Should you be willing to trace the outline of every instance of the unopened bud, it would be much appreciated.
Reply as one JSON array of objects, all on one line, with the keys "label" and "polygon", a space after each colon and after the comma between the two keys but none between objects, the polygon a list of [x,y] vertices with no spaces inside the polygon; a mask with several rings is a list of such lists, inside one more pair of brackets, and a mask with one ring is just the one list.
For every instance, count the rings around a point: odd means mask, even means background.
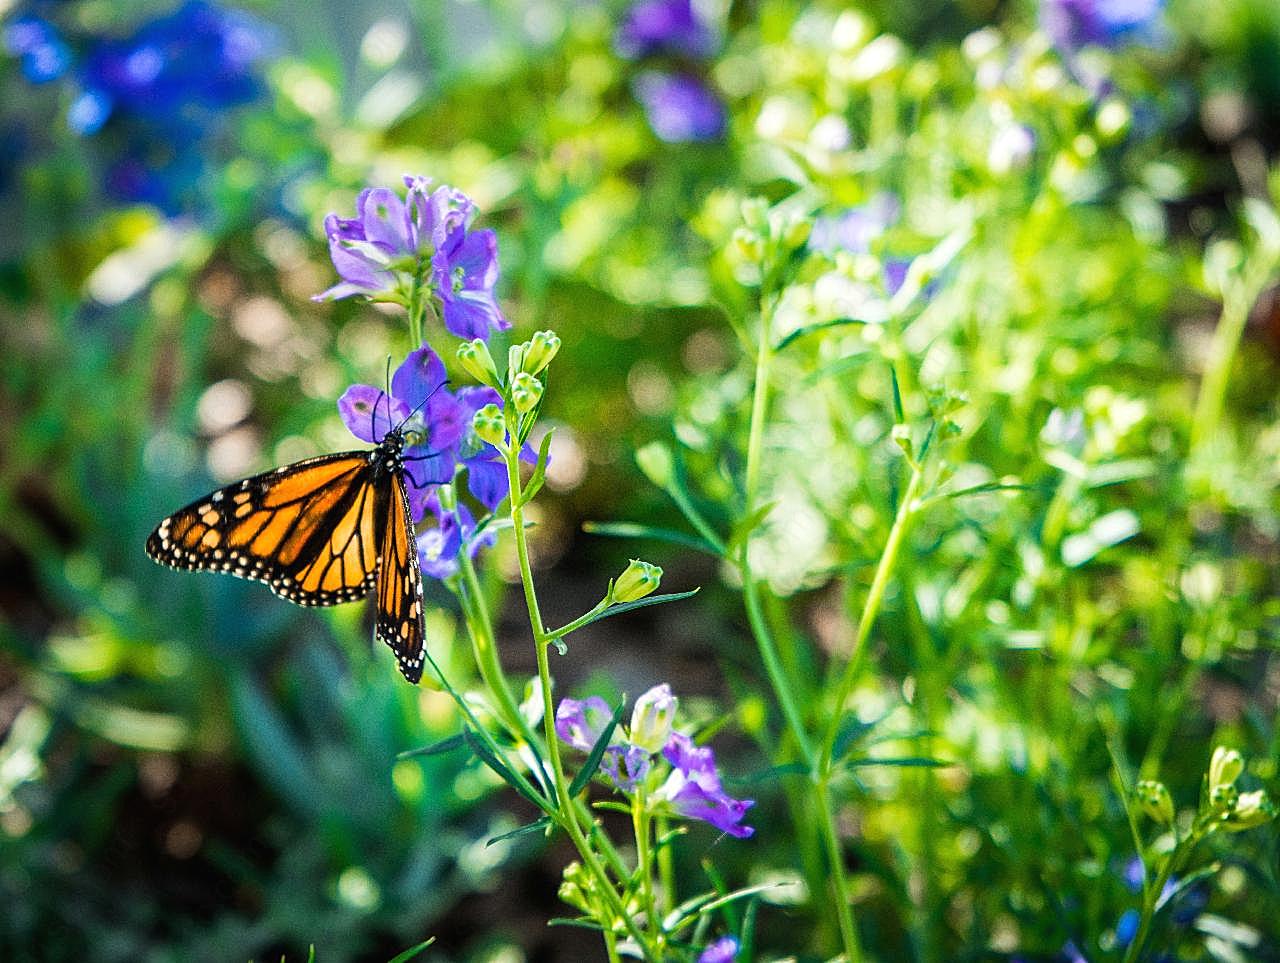
[{"label": "unopened bud", "polygon": [[1157,823],[1165,826],[1172,825],[1175,816],[1173,804],[1169,791],[1163,783],[1156,781],[1144,780],[1139,782],[1135,788],[1135,796],[1146,815]]},{"label": "unopened bud", "polygon": [[518,372],[522,370],[525,353],[528,347],[528,342],[510,346],[508,352],[508,359],[507,374],[510,379]]},{"label": "unopened bud", "polygon": [[748,263],[757,264],[762,261],[764,254],[764,245],[763,240],[759,234],[747,228],[740,227],[734,230],[731,241],[733,252],[742,260]]},{"label": "unopened bud", "polygon": [[782,237],[784,243],[788,248],[793,250],[802,247],[808,240],[811,232],[812,222],[804,217],[793,221],[786,227]]},{"label": "unopened bud", "polygon": [[542,396],[543,390],[542,384],[532,375],[522,371],[515,375],[511,384],[511,394],[512,400],[518,412],[522,414],[529,412],[537,405]]},{"label": "unopened bud", "polygon": [[767,201],[761,197],[753,197],[742,200],[740,209],[742,218],[745,225],[757,232],[765,232],[768,228],[768,216],[769,206]]},{"label": "unopened bud", "polygon": [[1239,800],[1239,791],[1233,784],[1229,783],[1211,787],[1209,797],[1210,806],[1213,811],[1221,815],[1226,815],[1233,812]]},{"label": "unopened bud", "polygon": [[499,447],[505,440],[506,434],[505,422],[501,409],[495,404],[490,403],[479,409],[473,417],[472,426],[477,437],[484,441]]},{"label": "unopened bud", "polygon": [[501,384],[497,371],[496,366],[485,342],[478,338],[459,345],[456,355],[463,368],[480,383],[497,388]]},{"label": "unopened bud", "polygon": [[561,346],[561,340],[552,330],[538,331],[528,343],[522,362],[521,370],[531,375],[537,375],[551,362],[558,352]]},{"label": "unopened bud", "polygon": [[1233,831],[1240,831],[1261,825],[1275,818],[1277,814],[1276,808],[1263,789],[1240,794],[1234,809],[1223,822],[1226,829]]},{"label": "unopened bud", "polygon": [[633,709],[629,738],[631,744],[651,754],[661,751],[670,738],[678,703],[668,684],[664,683],[650,689],[638,698]]},{"label": "unopened bud", "polygon": [[662,574],[662,568],[634,558],[615,582],[611,598],[612,603],[624,603],[638,600],[650,594],[658,588]]},{"label": "unopened bud", "polygon": [[1230,786],[1234,783],[1243,770],[1244,763],[1241,754],[1236,750],[1220,746],[1214,750],[1209,767],[1208,774],[1209,787],[1211,792],[1219,787]]},{"label": "unopened bud", "polygon": [[558,892],[560,899],[587,915],[593,915],[595,911],[593,895],[595,887],[595,882],[581,864],[575,861],[567,865],[563,873],[563,879]]}]

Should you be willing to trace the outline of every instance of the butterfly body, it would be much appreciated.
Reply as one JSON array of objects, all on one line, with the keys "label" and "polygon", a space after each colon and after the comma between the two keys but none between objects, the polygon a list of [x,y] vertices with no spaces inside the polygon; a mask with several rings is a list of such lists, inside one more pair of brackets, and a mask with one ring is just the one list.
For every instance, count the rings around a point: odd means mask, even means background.
[{"label": "butterfly body", "polygon": [[257,475],[217,490],[164,519],[147,539],[146,552],[156,561],[177,569],[218,571],[265,583],[276,595],[303,606],[325,606],[358,600],[375,593],[375,635],[391,647],[406,678],[415,683],[421,678],[425,637],[422,592],[415,533],[405,482],[404,459],[405,433],[392,428],[373,450],[320,456]]}]

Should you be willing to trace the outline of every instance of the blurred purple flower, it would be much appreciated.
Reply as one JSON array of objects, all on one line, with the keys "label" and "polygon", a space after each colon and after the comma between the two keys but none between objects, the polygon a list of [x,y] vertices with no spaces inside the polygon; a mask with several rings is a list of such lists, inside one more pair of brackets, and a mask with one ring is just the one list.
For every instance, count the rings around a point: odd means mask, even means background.
[{"label": "blurred purple flower", "polygon": [[656,795],[667,801],[676,812],[685,817],[707,821],[723,832],[739,838],[750,837],[754,832],[754,828],[740,824],[748,809],[755,803],[751,800],[735,800],[723,791],[713,752],[709,747],[698,747],[689,737],[674,731],[662,753],[674,769]]},{"label": "blurred purple flower", "polygon": [[590,751],[606,729],[612,717],[612,712],[606,702],[600,697],[592,696],[584,700],[568,698],[562,699],[556,711],[555,729],[560,739],[574,748],[584,752]]},{"label": "blurred purple flower", "polygon": [[256,66],[275,46],[274,37],[262,23],[247,14],[222,8],[200,0],[190,0],[171,13],[143,24],[129,39],[101,41],[91,49],[77,74],[82,91],[68,115],[74,131],[81,134],[95,133],[113,114],[120,113],[160,125],[174,125],[180,130],[216,120],[224,109],[255,100],[263,90]]},{"label": "blurred purple flower", "polygon": [[706,947],[697,959],[697,963],[732,963],[736,958],[739,948],[739,942],[733,937],[725,935]]},{"label": "blurred purple flower", "polygon": [[436,523],[434,527],[418,529],[417,543],[421,570],[427,576],[438,579],[443,579],[453,576],[459,570],[458,555],[465,541],[469,553],[473,558],[481,548],[491,546],[496,540],[495,534],[491,531],[474,540],[475,518],[465,504],[458,504],[455,512],[445,512],[440,504],[437,490],[433,490],[426,500],[426,513],[435,517]]},{"label": "blurred purple flower", "polygon": [[870,252],[872,242],[881,236],[900,216],[901,206],[897,198],[892,193],[882,192],[875,195],[865,204],[850,208],[837,215],[822,215],[815,219],[808,241],[808,248],[829,254],[841,250],[856,254],[865,254]]},{"label": "blurred purple flower", "polygon": [[1116,925],[1115,932],[1116,944],[1121,947],[1127,947],[1133,940],[1137,933],[1140,921],[1140,915],[1137,910],[1131,908],[1123,912]]},{"label": "blurred purple flower", "polygon": [[1165,0],[1042,0],[1040,10],[1041,23],[1056,47],[1066,55],[1090,44],[1113,48],[1134,41],[1141,42],[1151,40],[1156,34]]},{"label": "blurred purple flower", "polygon": [[8,53],[18,57],[23,75],[33,84],[42,84],[53,80],[63,75],[71,64],[71,52],[54,26],[38,17],[21,16],[3,28],[3,44]]},{"label": "blurred purple flower", "polygon": [[717,37],[709,25],[695,11],[692,0],[641,0],[630,7],[615,36],[614,45],[619,55],[632,60],[654,55],[674,54],[699,59],[713,55],[717,46]]},{"label": "blurred purple flower", "polygon": [[652,765],[652,754],[640,746],[628,745],[610,746],[602,759],[600,767],[619,789],[626,793],[633,793],[638,785],[650,772]]},{"label": "blurred purple flower", "polygon": [[677,143],[717,140],[723,136],[726,126],[725,107],[701,79],[691,74],[646,71],[635,77],[632,90],[644,109],[649,124],[655,135],[664,142]]}]

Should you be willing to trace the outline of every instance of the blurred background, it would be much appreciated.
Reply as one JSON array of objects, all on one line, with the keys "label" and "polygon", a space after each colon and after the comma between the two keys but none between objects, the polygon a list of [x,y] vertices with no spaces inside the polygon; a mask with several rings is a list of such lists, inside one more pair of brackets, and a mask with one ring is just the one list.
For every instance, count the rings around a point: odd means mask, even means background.
[{"label": "blurred background", "polygon": [[[1198,747],[1168,778],[1193,802],[1207,738],[1224,727],[1273,760],[1280,675],[1274,655],[1280,440],[1274,427],[1280,300],[1267,292],[1250,315],[1227,406],[1243,426],[1211,479],[1184,483],[1175,461],[1220,301],[1200,269],[1209,241],[1237,229],[1243,196],[1270,196],[1269,163],[1280,143],[1280,8],[1268,0],[1154,4],[1089,36],[1055,18],[1107,3],[722,0],[696,6],[709,34],[683,46],[630,44],[619,34],[631,4],[532,0],[222,2],[0,1],[0,653],[0,958],[8,960],[305,960],[381,960],[433,934],[435,960],[586,960],[599,952],[591,933],[548,927],[566,849],[525,838],[486,847],[486,840],[527,820],[522,804],[462,757],[395,758],[457,730],[448,698],[406,685],[371,639],[365,606],[305,611],[237,579],[171,573],[143,556],[144,537],[162,516],[216,485],[315,453],[353,448],[334,401],[350,382],[381,382],[386,358],[410,347],[400,315],[355,302],[312,303],[334,280],[321,225],[327,212],[350,216],[359,189],[421,173],[466,189],[500,237],[501,295],[517,341],[550,326],[564,339],[543,412],[558,431],[533,539],[549,623],[565,622],[597,601],[605,578],[638,554],[665,567],[664,591],[705,587],[697,600],[592,625],[554,666],[560,692],[632,692],[669,679],[704,718],[726,713],[722,755],[738,773],[767,767],[767,697],[735,591],[712,560],[670,545],[586,535],[586,520],[634,520],[680,528],[680,515],[634,464],[638,447],[678,437],[711,511],[727,489],[751,374],[731,321],[745,301],[723,256],[741,195],[784,196],[802,179],[837,209],[893,191],[906,211],[890,242],[911,256],[929,248],[965,199],[981,207],[970,263],[943,279],[913,347],[939,367],[964,373],[984,407],[960,460],[1031,484],[1027,501],[994,502],[920,532],[922,615],[969,711],[949,733],[974,767],[944,786],[954,842],[941,848],[936,958],[1055,957],[1070,934],[1044,893],[1092,879],[1101,932],[1130,904],[1120,867],[1129,829],[1114,818],[1092,852],[1034,869],[1063,827],[1114,816],[1100,745],[1042,718],[1047,742],[1017,735],[1036,699],[994,675],[1062,692],[1059,723],[1094,683],[1114,694],[1136,757],[1153,729]],[[841,644],[891,511],[885,377],[850,377],[839,403],[784,390],[785,434],[810,474],[770,469],[789,519],[769,573],[781,619],[820,653]],[[1092,620],[1071,638],[1023,581],[1025,532],[1038,531],[1059,483],[1046,449],[1071,449],[1071,411],[1081,411],[1110,479],[1079,485],[1054,537],[1082,536],[1059,562]],[[929,956],[896,911],[910,884],[894,870],[898,809],[861,824],[864,915],[884,953]],[[1236,958],[1278,958],[1275,839],[1258,843],[1231,891],[1209,893],[1260,936]],[[518,678],[534,671],[512,560],[500,546],[488,566],[506,664]],[[715,858],[738,883],[795,878],[794,853],[762,828],[752,849],[719,847]],[[432,586],[431,648],[460,682],[472,673],[451,596]],[[883,708],[911,703],[919,653],[889,647]],[[784,951],[806,915],[780,895],[761,916],[762,945]],[[945,585],[974,557],[977,607],[943,605]],[[979,812],[1035,823],[1014,852]],[[1045,770],[1038,801],[1011,787],[1010,771]],[[1039,645],[1067,668],[1047,676],[1019,661]],[[757,827],[782,805],[777,788],[755,787]],[[1201,562],[1186,593],[1154,568]],[[683,856],[692,875],[716,839],[708,830]],[[1185,697],[1186,714],[1160,715],[1168,685]],[[1159,619],[1170,592],[1178,597],[1177,631]],[[843,354],[810,345],[802,369]],[[891,605],[894,632],[921,614]],[[1040,434],[1055,409],[1062,435]]]}]

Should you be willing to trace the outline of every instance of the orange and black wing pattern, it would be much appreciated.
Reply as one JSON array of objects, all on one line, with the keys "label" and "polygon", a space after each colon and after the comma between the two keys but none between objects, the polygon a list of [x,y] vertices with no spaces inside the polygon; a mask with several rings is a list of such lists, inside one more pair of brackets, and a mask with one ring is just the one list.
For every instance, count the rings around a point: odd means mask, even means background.
[{"label": "orange and black wing pattern", "polygon": [[418,683],[423,671],[425,635],[423,612],[423,591],[415,533],[403,474],[392,473],[390,491],[386,504],[379,555],[375,602],[375,636],[390,646],[397,658],[401,672],[411,683]]},{"label": "orange and black wing pattern", "polygon": [[386,510],[375,485],[375,474],[367,453],[355,452],[316,457],[240,481],[217,491],[164,519],[146,541],[146,553],[159,562],[179,569],[220,571],[265,583],[279,596],[301,605],[331,605],[363,598],[373,587],[377,575],[380,511]]}]

